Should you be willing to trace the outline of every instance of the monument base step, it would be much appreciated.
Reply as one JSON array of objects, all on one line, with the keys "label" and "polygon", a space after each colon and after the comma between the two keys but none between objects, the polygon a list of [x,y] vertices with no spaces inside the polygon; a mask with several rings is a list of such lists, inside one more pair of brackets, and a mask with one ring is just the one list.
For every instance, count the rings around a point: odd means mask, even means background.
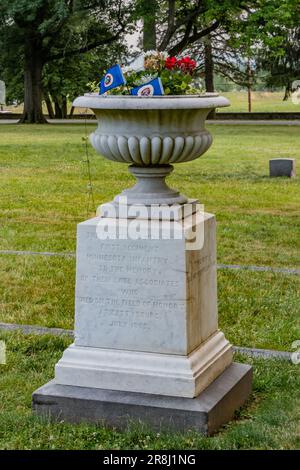
[{"label": "monument base step", "polygon": [[99,389],[126,391],[141,393],[192,398],[197,396],[232,363],[233,354],[232,347],[220,330],[212,335],[196,349],[187,355],[169,354],[90,347],[72,344],[65,350],[63,356],[55,366],[55,380],[57,384],[81,387],[92,387]]},{"label": "monument base step", "polygon": [[243,405],[250,395],[252,387],[252,366],[238,363],[233,363],[196,398],[190,398],[172,397],[134,392],[110,390],[56,384],[54,380],[41,387],[33,393],[33,409],[36,414],[56,420],[62,420],[73,423],[86,422],[97,423],[109,427],[120,429],[126,429],[131,423],[140,422],[145,424],[155,431],[166,430],[181,432],[192,430],[208,435],[213,433],[221,426],[231,420],[235,411]]}]

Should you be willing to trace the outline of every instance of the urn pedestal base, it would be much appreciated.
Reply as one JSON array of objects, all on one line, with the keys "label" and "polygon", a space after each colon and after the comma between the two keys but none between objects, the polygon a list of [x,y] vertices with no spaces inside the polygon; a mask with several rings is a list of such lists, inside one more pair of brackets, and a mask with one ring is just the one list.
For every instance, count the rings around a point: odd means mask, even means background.
[{"label": "urn pedestal base", "polygon": [[141,204],[145,206],[158,205],[166,205],[170,206],[176,204],[183,204],[187,203],[188,199],[187,197],[181,194],[176,190],[171,188],[166,184],[165,179],[173,170],[173,165],[164,165],[148,167],[131,166],[129,166],[129,171],[137,178],[137,183],[132,188],[126,189],[119,195],[115,197],[114,201],[117,205],[122,198],[126,197],[128,205]]}]

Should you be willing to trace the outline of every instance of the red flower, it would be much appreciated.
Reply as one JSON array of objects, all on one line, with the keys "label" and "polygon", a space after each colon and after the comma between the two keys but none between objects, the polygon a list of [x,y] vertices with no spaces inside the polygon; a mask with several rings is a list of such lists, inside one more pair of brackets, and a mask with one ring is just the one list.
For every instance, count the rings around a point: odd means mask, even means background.
[{"label": "red flower", "polygon": [[177,63],[177,61],[176,57],[167,57],[165,64],[166,68],[170,70],[174,69]]},{"label": "red flower", "polygon": [[192,73],[196,66],[197,65],[195,60],[189,58],[191,57],[187,56],[180,59],[178,59],[175,57],[167,57],[165,64],[165,66],[168,70],[179,69],[184,73]]},{"label": "red flower", "polygon": [[192,73],[196,66],[196,61],[192,59],[191,60],[189,56],[187,56],[177,61],[178,68],[179,67],[183,72],[188,73]]}]

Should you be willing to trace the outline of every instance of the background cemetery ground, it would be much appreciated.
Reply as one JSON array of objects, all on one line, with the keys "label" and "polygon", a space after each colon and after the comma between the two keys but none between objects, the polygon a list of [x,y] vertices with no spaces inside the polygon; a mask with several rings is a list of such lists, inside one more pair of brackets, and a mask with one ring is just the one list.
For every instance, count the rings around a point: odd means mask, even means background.
[{"label": "background cemetery ground", "polygon": [[[279,92],[265,91],[253,91],[251,95],[252,105],[252,112],[292,112],[290,113],[300,112],[300,106],[293,103],[290,96],[287,101],[283,101],[284,91]],[[217,111],[220,112],[248,112],[248,95],[246,90],[243,91],[221,92],[222,95],[228,98],[231,104],[230,108],[222,108]]]},{"label": "background cemetery ground", "polygon": [[195,433],[180,435],[173,433],[155,433],[142,426],[133,425],[128,432],[119,432],[92,425],[72,425],[62,422],[54,424],[31,415],[31,392],[52,378],[54,366],[71,340],[50,336],[29,336],[1,332],[0,339],[6,339],[8,347],[8,364],[2,367],[4,373],[0,374],[0,449],[180,449],[297,449],[300,445],[300,387],[299,366],[277,360],[275,361],[252,359],[248,357],[235,357],[239,361],[254,365],[254,391],[250,401],[242,410],[237,413],[235,419],[214,436],[208,438]]},{"label": "background cemetery ground", "polygon": [[[299,176],[293,180],[268,178],[268,160],[276,156],[296,157],[299,153],[300,143],[299,128],[286,126],[222,126],[212,125],[211,130],[215,138],[214,145],[202,158],[191,163],[178,165],[170,179],[171,184],[192,197],[198,197],[208,211],[216,214],[218,223],[218,263],[298,268],[300,235],[299,208],[300,193]],[[87,176],[83,138],[85,134],[84,125],[21,126],[0,126],[0,159],[1,163],[0,184],[1,203],[0,250],[26,250],[66,253],[75,252],[76,224],[93,214],[92,206],[87,212]],[[280,273],[218,270],[218,284],[220,326],[232,343],[241,346],[276,349],[289,351],[294,340],[300,338],[299,317],[300,276]],[[74,303],[75,259],[67,257],[0,255],[1,284],[0,289],[0,322],[8,322],[66,328],[73,328]],[[99,204],[110,199],[132,182],[126,166],[100,159],[90,147],[90,153],[95,201]],[[91,132],[94,125],[88,125],[87,133]],[[243,154],[240,149],[243,142]]]},{"label": "background cemetery ground", "polygon": [[[283,101],[284,91],[252,91],[252,111],[255,112],[292,112],[290,113],[300,112],[300,106],[295,105],[290,96],[287,101]],[[220,91],[221,94],[229,99],[231,104],[230,108],[221,108],[217,110],[218,113],[227,112],[248,112],[248,99],[247,90],[242,91],[234,91],[228,92]],[[16,105],[18,106],[11,105],[4,108],[14,113],[23,113],[23,105]],[[82,113],[83,109],[76,108],[74,111],[75,114]],[[47,114],[47,109],[44,102],[43,107],[44,114]],[[71,107],[71,103],[68,104],[68,112],[70,112]],[[92,114],[91,110],[87,111]]]},{"label": "background cemetery ground", "polygon": [[[71,340],[47,335],[37,336],[0,332],[0,338],[7,343],[7,364],[0,369],[0,449],[292,449],[299,448],[300,387],[299,366],[287,362],[253,359],[243,356],[235,359],[254,364],[254,392],[248,405],[237,413],[235,419],[211,439],[195,434],[154,433],[137,426],[123,433],[91,425],[52,424],[31,414],[31,392],[52,378],[55,364]],[[188,164],[178,165],[170,179],[172,185],[205,203],[206,210],[216,213],[218,222],[218,263],[299,268],[299,208],[300,190],[299,179],[269,179],[268,174],[268,160],[276,156],[298,157],[300,145],[299,128],[290,126],[228,126],[212,125],[211,130],[215,138],[214,146],[200,159]],[[85,126],[76,125],[20,126],[0,126],[0,195],[1,201],[0,250],[54,251],[67,254],[75,251],[76,224],[94,214],[91,206],[87,211],[87,176],[84,146]],[[300,338],[299,313],[300,276],[279,273],[218,270],[220,326],[234,345],[290,350],[293,341]],[[0,321],[68,328],[73,328],[75,265],[75,258],[0,254]],[[126,166],[101,159],[90,149],[93,185],[97,205],[109,199],[132,182]],[[87,133],[91,132],[95,125],[87,125]]]}]

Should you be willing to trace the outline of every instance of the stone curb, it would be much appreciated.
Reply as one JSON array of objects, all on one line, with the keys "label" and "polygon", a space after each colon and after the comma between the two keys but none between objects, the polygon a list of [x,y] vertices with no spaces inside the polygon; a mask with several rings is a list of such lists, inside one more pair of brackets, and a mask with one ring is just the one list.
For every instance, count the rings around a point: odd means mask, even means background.
[{"label": "stone curb", "polygon": [[300,275],[300,269],[294,268],[279,268],[267,266],[244,265],[234,265],[218,264],[217,267],[219,269],[223,269],[242,270],[246,270],[258,272],[270,272],[288,274],[293,274]]},{"label": "stone curb", "polygon": [[282,351],[271,350],[263,349],[251,348],[234,346],[233,348],[235,352],[245,355],[253,357],[256,357],[266,359],[278,359],[282,360],[291,361],[291,354],[293,353]]},{"label": "stone curb", "polygon": [[[0,322],[0,331],[20,331],[25,334],[31,334],[42,335],[47,334],[57,336],[67,336],[73,339],[74,335],[73,330],[64,329],[60,328],[52,328],[29,325],[16,324],[12,323],[4,323]],[[253,357],[259,357],[265,359],[277,359],[289,361],[291,360],[291,354],[290,352],[271,350],[252,348],[234,346],[233,348],[235,352],[245,355]]]},{"label": "stone curb", "polygon": [[35,251],[15,250],[0,250],[0,255],[26,255],[45,256],[49,256],[66,257],[70,257],[75,258],[75,253],[67,252],[39,252]]},{"label": "stone curb", "polygon": [[26,325],[10,323],[4,323],[0,322],[0,331],[20,331],[25,334],[34,334],[41,335],[48,334],[56,336],[66,336],[73,337],[74,335],[73,330],[64,329],[58,328],[53,328],[45,327],[30,325]]}]

